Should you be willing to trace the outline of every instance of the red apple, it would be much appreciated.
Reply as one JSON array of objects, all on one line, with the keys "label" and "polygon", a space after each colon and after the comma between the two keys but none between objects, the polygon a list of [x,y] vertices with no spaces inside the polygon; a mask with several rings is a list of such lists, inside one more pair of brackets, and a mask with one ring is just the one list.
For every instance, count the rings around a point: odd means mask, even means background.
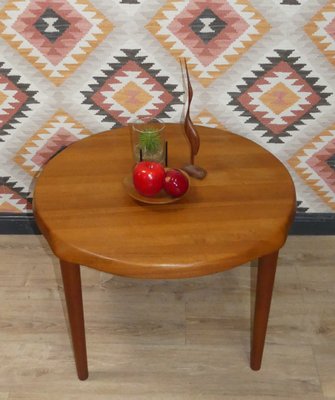
[{"label": "red apple", "polygon": [[183,195],[188,190],[189,184],[188,178],[187,178],[183,172],[177,169],[171,169],[166,172],[164,180],[164,188],[166,192],[170,195],[174,197],[179,197]]},{"label": "red apple", "polygon": [[165,172],[164,168],[159,162],[142,161],[137,164],[134,168],[133,173],[133,181],[135,189],[142,195],[149,197],[156,195],[163,187]]}]

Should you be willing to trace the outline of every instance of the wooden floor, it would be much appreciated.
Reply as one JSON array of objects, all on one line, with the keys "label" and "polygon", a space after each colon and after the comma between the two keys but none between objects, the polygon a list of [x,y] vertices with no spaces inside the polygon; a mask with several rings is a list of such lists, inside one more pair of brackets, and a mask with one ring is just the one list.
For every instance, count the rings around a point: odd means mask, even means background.
[{"label": "wooden floor", "polygon": [[250,318],[256,269],[248,265],[207,277],[178,281],[144,281],[115,277],[82,267],[82,272],[90,377],[85,383],[77,380],[68,331],[64,315],[65,304],[57,262],[40,236],[0,236],[0,399],[53,400],[74,399],[87,400],[201,399],[254,400],[304,400],[335,399],[335,237],[290,237],[281,254],[277,275],[262,370],[256,373],[249,369]]}]

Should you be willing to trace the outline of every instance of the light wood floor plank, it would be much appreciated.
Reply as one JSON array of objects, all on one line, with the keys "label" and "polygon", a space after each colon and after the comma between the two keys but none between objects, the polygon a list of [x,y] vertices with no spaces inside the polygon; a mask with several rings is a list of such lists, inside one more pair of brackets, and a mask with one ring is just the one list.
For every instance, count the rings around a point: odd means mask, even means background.
[{"label": "light wood floor plank", "polygon": [[319,345],[313,346],[313,348],[315,355],[317,367],[320,375],[322,387],[325,399],[330,400],[330,399],[335,400],[335,344],[334,339],[333,341],[323,345]]},{"label": "light wood floor plank", "polygon": [[334,249],[335,237],[290,237],[280,259],[274,293],[262,371],[256,372],[249,370],[250,322],[256,268],[247,265],[212,276],[176,281],[156,281],[121,278],[82,267],[82,276],[90,375],[89,380],[82,382],[77,380],[65,315],[64,297],[57,261],[52,255],[43,238],[35,236],[0,236],[0,400],[85,399],[100,400],[194,399],[217,400],[334,400],[335,353],[334,296],[335,286]]}]

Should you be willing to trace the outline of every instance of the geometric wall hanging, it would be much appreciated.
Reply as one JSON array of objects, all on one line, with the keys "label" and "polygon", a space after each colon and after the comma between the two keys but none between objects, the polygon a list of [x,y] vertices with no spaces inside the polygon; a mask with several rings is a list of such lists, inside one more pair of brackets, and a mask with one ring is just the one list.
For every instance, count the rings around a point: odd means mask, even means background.
[{"label": "geometric wall hanging", "polygon": [[70,144],[91,134],[91,133],[78,122],[65,112],[59,109],[46,124],[27,140],[27,141],[17,152],[13,159],[22,169],[32,176],[39,172],[45,163],[56,153]]},{"label": "geometric wall hanging", "polygon": [[19,118],[27,118],[26,112],[31,110],[31,106],[38,103],[35,97],[38,91],[29,90],[30,86],[23,78],[14,71],[4,62],[0,62],[0,142],[5,141],[5,135],[10,135],[10,130],[14,128],[13,124],[17,124]]},{"label": "geometric wall hanging", "polygon": [[289,164],[293,167],[296,172],[304,181],[328,206],[335,210],[335,124],[320,134],[316,136],[295,153],[295,154],[292,158],[288,160]]},{"label": "geometric wall hanging", "polygon": [[254,76],[243,77],[245,84],[237,86],[238,91],[229,93],[233,100],[229,104],[245,119],[245,123],[256,125],[253,130],[261,133],[268,143],[283,143],[297,131],[299,126],[307,124],[315,118],[314,114],[321,112],[319,107],[330,105],[326,99],[333,93],[326,91],[326,86],[320,85],[316,74],[312,74],[310,69],[294,49],[276,49],[272,55],[267,58],[268,62],[259,64],[256,70],[252,71]]},{"label": "geometric wall hanging", "polygon": [[314,16],[305,26],[305,31],[310,38],[328,60],[332,64],[335,66],[335,2],[331,0],[318,12]]},{"label": "geometric wall hanging", "polygon": [[185,84],[179,61],[186,58],[194,89],[194,96],[191,111],[194,124],[229,130],[263,145],[288,166],[296,185],[298,204],[294,226],[300,227],[295,233],[326,234],[335,233],[334,185],[335,63],[335,0],[48,0],[0,0],[0,233],[31,233],[32,211],[32,193],[35,176],[52,156],[74,141],[102,131],[126,125],[136,117],[148,115],[162,119],[166,123],[180,121],[185,111]]},{"label": "geometric wall hanging", "polygon": [[87,0],[10,0],[0,12],[0,36],[22,56],[56,85],[59,85],[79,67],[87,57],[104,39],[111,32],[113,25]]},{"label": "geometric wall hanging", "polygon": [[165,48],[176,58],[186,58],[190,71],[205,87],[209,85],[229,68],[270,29],[270,25],[248,0],[223,0],[219,1],[213,0],[193,0],[189,1],[169,0],[156,14],[146,27]]},{"label": "geometric wall hanging", "polygon": [[32,210],[32,199],[26,191],[15,181],[8,176],[3,176],[5,177],[0,177],[0,214],[3,213],[19,214],[28,212]]},{"label": "geometric wall hanging", "polygon": [[182,101],[181,97],[183,94],[182,87],[170,77],[164,73],[159,65],[139,48],[134,48],[131,44],[127,44],[125,49],[120,49],[111,62],[101,68],[92,79],[92,83],[88,85],[90,89],[81,92],[85,98],[82,104],[86,104],[95,115],[100,116],[101,122],[108,122],[112,124],[110,127],[118,127],[126,124],[133,118],[139,116],[149,116],[162,119],[171,117],[170,113],[176,113],[176,105],[182,105]]}]

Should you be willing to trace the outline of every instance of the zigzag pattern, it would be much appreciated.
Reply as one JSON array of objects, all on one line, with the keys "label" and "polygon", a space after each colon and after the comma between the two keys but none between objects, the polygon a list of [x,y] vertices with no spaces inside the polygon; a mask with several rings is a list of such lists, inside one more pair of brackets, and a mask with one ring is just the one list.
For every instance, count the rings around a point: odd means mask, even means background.
[{"label": "zigzag pattern", "polygon": [[[160,119],[169,118],[169,113],[175,111],[175,106],[183,104],[180,98],[184,92],[177,90],[178,85],[169,83],[170,77],[162,75],[161,70],[156,67],[154,62],[148,60],[148,56],[140,55],[141,49],[122,49],[121,51],[124,55],[113,57],[117,62],[111,62],[101,70],[104,76],[96,76],[92,78],[97,82],[89,85],[91,90],[81,91],[85,98],[82,104],[87,104],[90,110],[95,111],[95,114],[103,117],[101,122],[111,122],[113,127],[118,127],[124,125],[128,122],[129,118],[122,116],[122,111],[116,110],[112,113],[112,108],[108,109],[103,105],[103,101],[97,95],[101,93],[103,89],[107,84],[112,95],[117,91],[112,87],[117,85],[126,72],[133,72],[137,76],[131,82],[139,82],[139,85],[148,84],[152,86],[152,91],[160,91],[159,101],[162,103],[160,108],[145,110],[145,115],[150,115]],[[114,96],[114,102],[118,98]],[[140,112],[144,112],[142,107]]]},{"label": "zigzag pattern", "polygon": [[[113,25],[87,0],[59,0],[51,2],[46,0],[10,0],[0,12],[0,36],[22,56],[28,60],[32,65],[56,85],[60,85],[84,62],[87,57],[105,38],[113,30]],[[71,25],[53,44],[34,27],[37,15],[41,17],[49,8]]]},{"label": "zigzag pattern", "polygon": [[[270,25],[256,9],[252,7],[248,0],[216,1],[193,0],[185,4],[179,0],[169,0],[156,14],[146,26],[147,30],[177,59],[186,58],[190,72],[206,87],[238,61],[241,56],[246,52],[270,29]],[[194,21],[205,9],[213,9],[215,14],[222,17],[224,23],[231,28],[229,35],[232,39],[226,38],[226,29],[222,30],[221,34],[209,42],[208,46],[201,42],[192,31],[191,27],[186,24],[193,14]],[[174,31],[171,27],[175,20],[178,25]],[[246,25],[240,32],[236,31],[242,24]],[[192,11],[197,7],[197,12]],[[205,54],[205,59],[201,56]],[[202,61],[207,58],[207,62]]]},{"label": "zigzag pattern", "polygon": [[13,182],[11,176],[4,176],[0,178],[0,214],[4,212],[17,213],[28,212],[32,210],[32,198],[29,193],[25,191],[23,187],[18,186],[18,182]]},{"label": "zigzag pattern", "polygon": [[7,105],[4,101],[0,106],[0,142],[5,140],[1,137],[9,134],[8,130],[14,129],[13,124],[19,123],[18,118],[27,118],[26,112],[31,110],[30,105],[39,103],[34,97],[37,93],[37,91],[29,90],[30,84],[22,82],[22,76],[11,74],[12,69],[7,67],[4,62],[0,62],[0,91],[1,87],[4,95],[6,98],[6,89],[12,93],[15,92]]},{"label": "zigzag pattern", "polygon": [[335,48],[334,29],[335,21],[334,23],[335,8],[335,4],[333,0],[329,0],[329,2],[320,10],[316,14],[311,20],[310,22],[306,24],[304,28],[306,33],[314,43],[330,62],[335,66]]},{"label": "zigzag pattern", "polygon": [[58,110],[45,125],[32,136],[28,140],[17,152],[13,159],[19,165],[30,175],[34,177],[43,165],[58,152],[65,148],[70,144],[91,134],[87,129],[65,112],[62,110]]},{"label": "zigzag pattern", "polygon": [[331,208],[335,210],[335,168],[334,164],[335,148],[335,124],[317,136],[316,136],[295,154],[289,161],[289,163],[310,188],[314,190],[316,194],[322,198]]},{"label": "zigzag pattern", "polygon": [[[295,50],[274,50],[277,55],[267,57],[269,63],[264,63],[259,65],[260,69],[251,71],[255,77],[247,77],[243,79],[246,84],[236,86],[240,90],[236,92],[228,92],[232,99],[229,103],[240,115],[247,118],[245,122],[256,125],[253,130],[264,132],[262,136],[268,138],[268,143],[284,143],[284,138],[291,136],[293,132],[297,131],[299,125],[304,125],[306,120],[314,119],[313,114],[321,112],[319,107],[331,105],[326,99],[333,93],[325,92],[326,86],[318,85],[319,78],[310,76],[312,71],[306,69],[306,64],[300,62],[300,57],[294,54]],[[248,92],[262,92],[260,86],[268,83],[275,74],[278,78],[278,75],[286,73],[286,79],[293,80],[297,86],[296,93],[299,97],[303,87],[309,94],[308,98],[304,99],[305,107],[299,106],[304,109],[300,113],[295,111],[293,116],[282,118],[286,121],[279,128],[277,124],[271,124],[268,118],[264,119],[264,111],[258,112],[256,107],[250,106],[252,100]]]}]

